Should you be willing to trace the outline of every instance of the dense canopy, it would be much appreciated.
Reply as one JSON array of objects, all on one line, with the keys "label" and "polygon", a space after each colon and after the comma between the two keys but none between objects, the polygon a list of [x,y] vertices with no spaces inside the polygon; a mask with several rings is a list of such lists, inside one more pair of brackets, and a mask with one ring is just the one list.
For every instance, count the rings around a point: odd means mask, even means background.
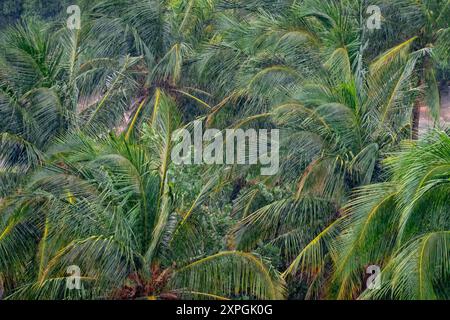
[{"label": "dense canopy", "polygon": [[[449,77],[450,66],[449,0],[127,0],[66,1],[8,0],[2,2],[0,31],[0,299],[450,299],[450,111]],[[198,124],[223,135],[223,150],[228,141],[227,130],[279,131],[279,141],[271,140],[271,157],[279,147],[279,169],[275,174],[261,175],[262,163],[248,161],[182,164],[174,161],[180,128],[194,134]],[[376,284],[371,270],[379,270]]]}]

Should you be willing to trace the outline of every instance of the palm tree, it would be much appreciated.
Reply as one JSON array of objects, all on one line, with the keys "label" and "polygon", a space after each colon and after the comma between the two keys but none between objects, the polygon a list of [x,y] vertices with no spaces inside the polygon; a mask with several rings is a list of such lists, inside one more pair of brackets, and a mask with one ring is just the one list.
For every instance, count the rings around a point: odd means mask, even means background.
[{"label": "palm tree", "polygon": [[42,163],[44,153],[57,137],[73,130],[81,129],[92,132],[109,131],[119,124],[123,116],[128,93],[132,96],[135,89],[134,68],[139,59],[127,56],[120,61],[99,56],[96,52],[89,48],[89,24],[85,24],[81,30],[70,30],[32,21],[17,24],[2,33],[2,49],[0,53],[0,173],[1,177],[0,198],[19,185],[22,177],[31,169]]},{"label": "palm tree", "polygon": [[[421,115],[421,107],[427,107],[435,123],[439,126],[440,106],[440,97],[438,75],[439,71],[448,69],[448,57],[450,53],[450,29],[447,17],[450,15],[450,6],[448,1],[430,0],[417,1],[404,0],[395,2],[379,1],[378,4],[382,7],[384,11],[394,13],[396,19],[388,20],[382,32],[389,33],[397,39],[406,32],[410,35],[406,38],[407,42],[411,37],[411,33],[415,35],[413,47],[413,50],[420,54],[420,60],[417,65],[417,82],[420,92],[415,103],[412,121],[412,138],[417,140],[419,131],[419,122]],[[402,21],[399,25],[398,21]]]},{"label": "palm tree", "polygon": [[[307,10],[292,9],[294,15],[301,11],[308,23],[303,22],[303,29],[285,26],[291,21],[283,16],[271,24],[270,34],[283,26],[285,35],[280,38],[275,37],[277,44],[271,56],[288,57],[294,46],[314,42],[308,56],[313,56],[313,66],[309,66],[308,62],[294,63],[299,60],[279,59],[276,66],[270,65],[257,71],[246,88],[245,94],[265,98],[257,100],[269,105],[266,119],[271,119],[276,126],[284,130],[284,140],[282,144],[285,148],[280,175],[275,178],[263,180],[264,188],[259,184],[251,184],[236,202],[234,210],[242,218],[233,231],[238,249],[255,248],[265,243],[279,247],[286,262],[291,261],[330,224],[342,215],[341,208],[347,201],[350,193],[353,188],[384,180],[387,174],[382,165],[383,158],[398,147],[402,140],[409,137],[412,107],[415,97],[415,69],[422,52],[409,52],[414,38],[390,49],[369,61],[365,51],[366,32],[359,33],[355,25],[364,25],[364,21],[358,19],[358,7],[346,6],[342,3],[309,1]],[[265,190],[279,187],[284,196],[266,201]],[[305,67],[315,71],[312,75],[305,72]],[[284,91],[277,95],[278,88]],[[268,91],[268,87],[276,89]]]},{"label": "palm tree", "polygon": [[[286,18],[274,23],[270,33],[281,32],[278,26],[284,26],[283,37],[286,44],[277,43],[275,55],[279,56],[296,46],[321,39],[330,39],[322,46],[317,44],[316,49],[310,52],[313,57],[312,67],[308,62],[294,63],[299,59],[285,59],[277,68],[270,66],[259,70],[249,83],[266,89],[265,84],[278,85],[283,91],[278,97],[272,90],[266,119],[271,119],[276,127],[284,129],[284,151],[280,176],[266,181],[268,185],[283,184],[287,197],[262,207],[250,208],[251,196],[257,200],[255,193],[258,186],[249,189],[243,200],[244,207],[235,209],[244,213],[245,218],[237,228],[238,233],[257,241],[266,237],[279,237],[284,240],[282,233],[294,237],[303,236],[312,222],[320,220],[323,225],[333,219],[352,188],[382,179],[380,162],[384,155],[394,149],[402,139],[407,137],[413,97],[410,88],[417,56],[408,54],[408,44],[392,48],[369,63],[364,60],[364,49],[360,44],[359,35],[354,29],[353,22],[357,21],[349,18],[349,9],[343,5],[321,4],[330,13],[319,15],[317,9],[308,8],[316,15],[308,15],[308,11],[293,7],[293,14],[303,13],[308,16],[309,31],[303,25],[303,31],[285,26],[290,20]],[[245,94],[260,96],[264,94],[263,89],[257,92],[249,85]],[[315,74],[308,74],[304,68],[313,68]],[[345,18],[352,21],[339,24]],[[281,226],[289,227],[280,233]],[[252,243],[240,242],[245,247]],[[293,232],[297,228],[302,228],[301,232]],[[345,39],[343,46],[339,41]]]},{"label": "palm tree", "polygon": [[[448,226],[449,133],[436,131],[416,143],[404,139],[417,138],[419,107],[426,104],[436,120],[440,111],[436,72],[449,66],[448,1],[286,0],[273,1],[263,0],[107,0],[85,7],[80,30],[70,30],[57,23],[21,22],[0,34],[0,297],[55,299],[120,298],[124,299],[241,298],[279,299],[285,297],[285,277],[291,286],[309,287],[308,292],[289,292],[307,298],[359,298],[432,299],[449,297]],[[192,127],[192,119],[217,128],[281,128],[281,167],[278,175],[260,178],[256,166],[178,167],[170,160],[176,129]],[[376,4],[382,8],[382,29],[370,31],[366,26],[366,6]],[[370,264],[382,267],[381,290],[366,289],[365,272]],[[66,272],[74,266],[81,270],[81,290],[69,290],[65,283],[73,278]]]},{"label": "palm tree", "polygon": [[[150,124],[143,129],[142,140],[134,141],[121,137],[92,138],[84,134],[73,134],[51,148],[46,155],[46,165],[34,174],[25,188],[2,203],[2,217],[0,231],[0,252],[2,256],[0,270],[11,298],[32,298],[47,299],[70,298],[167,298],[188,297],[221,299],[242,296],[264,299],[281,299],[284,295],[284,286],[279,274],[257,255],[241,251],[229,251],[211,252],[204,240],[205,225],[199,209],[217,183],[215,179],[207,180],[190,205],[181,205],[171,162],[172,133],[179,127],[181,117],[173,101],[166,94],[161,94],[159,107]],[[69,291],[66,287],[66,268],[76,264],[82,271],[82,290]]]},{"label": "palm tree", "polygon": [[119,0],[101,2],[92,8],[92,31],[96,36],[95,42],[105,55],[114,56],[126,53],[142,57],[143,62],[140,66],[140,77],[138,81],[139,90],[131,109],[127,123],[134,122],[127,136],[133,135],[143,122],[150,118],[152,112],[159,100],[159,96],[162,91],[172,96],[183,110],[183,117],[189,121],[200,115],[204,115],[212,108],[211,103],[215,101],[210,94],[197,85],[196,77],[191,74],[189,66],[195,58],[196,50],[204,41],[208,41],[213,35],[217,1],[205,0],[174,1],[156,0],[135,0],[131,1]]},{"label": "palm tree", "polygon": [[[385,155],[395,149],[401,140],[407,137],[411,109],[408,100],[408,91],[415,59],[407,58],[401,64],[395,63],[389,67],[389,72],[377,70],[378,59],[368,68],[373,70],[364,86],[358,86],[357,81],[358,70],[353,74],[350,68],[348,53],[343,49],[338,49],[324,65],[324,78],[320,77],[304,82],[302,92],[297,95],[297,99],[282,104],[274,109],[271,114],[275,123],[285,130],[285,145],[289,146],[285,153],[280,179],[293,187],[286,187],[286,197],[251,211],[248,196],[253,193],[252,199],[257,199],[255,193],[258,186],[248,189],[248,195],[243,195],[245,207],[236,208],[237,212],[245,208],[244,218],[237,227],[237,236],[242,237],[239,244],[246,248],[253,245],[255,241],[266,238],[280,242],[287,250],[288,257],[305,242],[305,238],[312,236],[311,227],[315,228],[325,225],[336,217],[339,208],[345,203],[349,191],[355,187],[382,180],[384,175],[381,165],[381,161]],[[397,68],[396,77],[392,75],[393,68]],[[330,79],[329,75],[337,75]],[[251,239],[247,244],[246,238]]]},{"label": "palm tree", "polygon": [[[326,228],[304,248],[285,273],[291,274],[301,270],[306,275],[311,275],[314,280],[322,283],[326,296],[337,298],[354,298],[427,299],[448,299],[450,293],[448,284],[450,267],[449,262],[450,227],[448,198],[450,190],[448,180],[450,160],[450,138],[447,132],[435,131],[416,143],[405,143],[402,150],[386,160],[389,169],[390,177],[386,182],[365,186],[355,191],[352,199],[346,207],[341,217]],[[363,277],[369,264],[382,267],[381,280],[381,288],[377,290],[366,289]],[[313,285],[312,290],[321,290]],[[331,275],[323,277],[329,271]]]}]

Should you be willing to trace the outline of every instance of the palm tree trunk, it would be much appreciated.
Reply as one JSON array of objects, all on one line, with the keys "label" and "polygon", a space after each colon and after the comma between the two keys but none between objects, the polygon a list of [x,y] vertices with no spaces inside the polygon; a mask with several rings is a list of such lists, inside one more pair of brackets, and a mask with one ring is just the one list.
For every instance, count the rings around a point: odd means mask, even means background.
[{"label": "palm tree trunk", "polygon": [[2,300],[4,292],[4,288],[2,275],[0,273],[0,300]]},{"label": "palm tree trunk", "polygon": [[[414,140],[418,140],[419,136],[419,128],[421,113],[421,108],[425,106],[424,94],[419,94],[419,95],[416,100],[413,108],[412,119],[412,139]],[[425,71],[429,63],[429,60],[427,56],[425,56],[423,62],[422,68],[419,74],[420,76],[419,82],[418,84],[420,89],[424,88],[426,78]]]},{"label": "palm tree trunk", "polygon": [[450,124],[450,83],[447,82],[447,80],[442,80],[440,86],[439,85],[440,101],[441,105],[440,106],[441,119],[447,124]]},{"label": "palm tree trunk", "polygon": [[[424,100],[422,95],[419,95],[416,99],[415,103],[414,104],[412,115],[412,139],[416,141],[419,137],[419,128],[421,112],[421,109],[424,105]],[[423,78],[421,78],[419,82],[419,87],[422,87],[423,83]]]},{"label": "palm tree trunk", "polygon": [[412,138],[413,140],[417,140],[419,136],[419,128],[420,114],[420,110],[422,102],[421,103],[420,99],[419,97],[415,103],[412,116],[413,116],[412,125]]}]

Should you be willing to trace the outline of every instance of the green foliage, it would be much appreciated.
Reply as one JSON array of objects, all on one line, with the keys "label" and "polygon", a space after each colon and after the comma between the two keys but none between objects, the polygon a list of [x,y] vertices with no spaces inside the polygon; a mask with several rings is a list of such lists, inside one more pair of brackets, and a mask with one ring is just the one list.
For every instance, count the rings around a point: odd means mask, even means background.
[{"label": "green foliage", "polygon": [[383,267],[380,290],[367,290],[361,293],[363,298],[420,299],[448,299],[449,290],[448,283],[450,269],[448,263],[449,232],[450,222],[448,213],[450,208],[448,202],[449,190],[450,137],[445,132],[433,132],[418,144],[407,143],[401,151],[386,160],[391,176],[388,181],[363,187],[355,191],[354,196],[347,206],[343,217],[325,230],[305,248],[288,269],[288,273],[294,273],[299,269],[316,274],[319,260],[321,269],[325,267],[325,260],[333,264],[332,273],[323,286],[331,297],[340,298],[353,298],[359,295],[366,285],[362,282],[360,270],[370,265],[378,265]]},{"label": "green foliage", "polygon": [[[448,4],[443,1],[373,1],[358,0],[248,1],[209,0],[9,1],[2,1],[0,45],[0,288],[8,299],[171,299],[175,298],[232,299],[332,298],[337,299],[450,299],[449,206],[450,138],[436,120],[435,130],[416,141],[417,107],[425,104],[437,121],[441,102],[439,83],[448,74],[449,48]],[[202,121],[205,128],[280,129],[280,171],[275,176],[261,177],[257,166],[221,165],[178,166],[171,162],[172,133],[181,128],[192,130],[194,120]],[[364,279],[368,264],[382,267],[382,289],[368,291]],[[82,6],[81,30],[66,29],[66,6],[73,4]],[[366,6],[378,4],[383,13],[381,30],[368,30]],[[69,265],[78,265],[82,272],[82,290],[66,289]]]}]

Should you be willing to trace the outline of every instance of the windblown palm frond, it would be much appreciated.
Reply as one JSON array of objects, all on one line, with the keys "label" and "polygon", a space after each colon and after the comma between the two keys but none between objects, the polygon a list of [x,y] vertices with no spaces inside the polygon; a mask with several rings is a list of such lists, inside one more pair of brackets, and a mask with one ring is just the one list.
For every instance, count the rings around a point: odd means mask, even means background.
[{"label": "windblown palm frond", "polygon": [[[358,297],[365,288],[363,277],[368,265],[378,265],[383,268],[381,275],[381,289],[377,290],[366,289],[360,297],[365,298],[426,299],[448,299],[448,250],[449,208],[447,199],[449,195],[448,168],[450,140],[448,135],[443,132],[432,132],[425,141],[418,144],[405,146],[404,150],[387,160],[392,175],[389,182],[362,187],[354,195],[353,200],[348,204],[346,216],[342,217],[341,229],[330,238],[322,237],[327,249],[319,252],[311,250],[320,239],[312,241],[302,252],[286,273],[295,273],[301,261],[311,258],[318,254],[324,259],[328,254],[333,267],[326,287],[327,293],[330,297],[349,299]],[[306,265],[302,270],[313,275],[317,270]],[[321,234],[331,235],[327,227]]]},{"label": "windblown palm frond", "polygon": [[[14,267],[27,268],[27,261],[37,260],[37,267],[24,277],[17,276],[20,284],[10,298],[35,298],[46,299],[69,298],[105,298],[120,297],[137,298],[147,296],[183,295],[189,293],[201,292],[211,297],[222,296],[247,295],[254,298],[277,299],[284,296],[284,282],[275,271],[268,271],[266,264],[252,253],[238,252],[224,252],[208,257],[199,244],[202,240],[202,221],[193,214],[207,198],[207,192],[215,185],[213,180],[195,198],[188,212],[182,215],[177,211],[177,190],[171,183],[171,162],[172,134],[179,126],[176,107],[170,98],[161,93],[160,101],[152,122],[144,131],[144,139],[133,143],[127,141],[125,137],[114,137],[94,138],[81,134],[72,134],[51,148],[47,154],[47,164],[34,174],[23,191],[6,199],[4,206],[0,249],[9,258],[2,262],[2,274],[14,274]],[[73,265],[79,267],[82,273],[83,290],[76,294],[65,289],[65,282],[68,278],[67,268]],[[190,274],[189,278],[198,277],[199,281],[194,284],[182,280],[185,274]],[[138,289],[133,293],[127,291],[131,282],[136,289],[145,282],[145,291]],[[222,276],[212,279],[207,268],[214,268]],[[35,236],[40,240],[37,244],[26,239]],[[13,250],[18,250],[18,255],[8,253]],[[234,270],[233,274],[224,272]]]}]

